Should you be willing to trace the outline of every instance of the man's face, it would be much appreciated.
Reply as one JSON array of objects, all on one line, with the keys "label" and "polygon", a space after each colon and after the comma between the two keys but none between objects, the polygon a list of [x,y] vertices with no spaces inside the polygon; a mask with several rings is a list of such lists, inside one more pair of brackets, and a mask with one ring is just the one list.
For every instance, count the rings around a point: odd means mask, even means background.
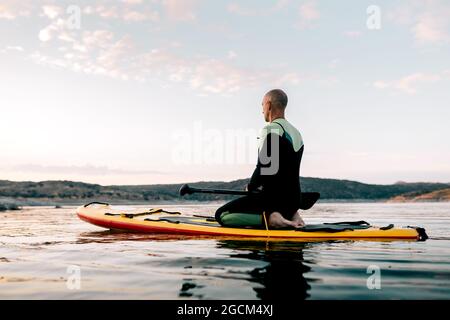
[{"label": "man's face", "polygon": [[262,107],[265,121],[268,122],[269,122],[270,118],[269,117],[269,113],[271,105],[271,103],[267,97],[265,96],[263,99],[262,103]]}]

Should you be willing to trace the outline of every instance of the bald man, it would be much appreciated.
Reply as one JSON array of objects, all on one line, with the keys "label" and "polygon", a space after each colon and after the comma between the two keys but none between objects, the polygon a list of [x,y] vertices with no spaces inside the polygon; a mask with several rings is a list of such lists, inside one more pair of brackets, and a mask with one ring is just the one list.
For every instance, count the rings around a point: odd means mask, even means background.
[{"label": "bald man", "polygon": [[299,212],[301,198],[301,194],[299,178],[300,166],[304,148],[302,136],[296,128],[286,120],[285,115],[288,99],[286,93],[279,89],[274,89],[264,95],[262,103],[264,118],[268,123],[264,128],[259,139],[260,145],[257,165],[247,187],[248,191],[258,191],[258,194],[253,194],[236,199],[224,205],[216,211],[216,220],[222,224],[221,215],[225,212],[231,212],[250,213],[264,215],[269,227],[276,229],[281,228],[296,228],[304,226],[304,222],[301,217]]}]

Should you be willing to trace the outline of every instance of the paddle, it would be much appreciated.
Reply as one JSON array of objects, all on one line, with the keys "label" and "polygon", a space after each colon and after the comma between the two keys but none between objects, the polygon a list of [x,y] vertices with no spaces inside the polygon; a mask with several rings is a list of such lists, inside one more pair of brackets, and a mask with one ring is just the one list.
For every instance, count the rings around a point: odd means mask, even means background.
[{"label": "paddle", "polygon": [[[179,192],[180,196],[189,195],[195,193],[219,194],[234,195],[244,195],[257,194],[258,192],[241,191],[233,190],[219,189],[215,189],[193,188],[186,184],[181,186]],[[317,202],[320,197],[320,193],[316,192],[302,192],[301,197],[302,200],[300,205],[300,209],[305,210],[311,209],[316,202]]]}]

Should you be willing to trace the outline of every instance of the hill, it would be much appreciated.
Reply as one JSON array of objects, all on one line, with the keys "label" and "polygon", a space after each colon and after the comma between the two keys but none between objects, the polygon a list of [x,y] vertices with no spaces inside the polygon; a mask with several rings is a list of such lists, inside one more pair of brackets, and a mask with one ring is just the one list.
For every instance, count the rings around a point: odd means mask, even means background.
[{"label": "hill", "polygon": [[[108,201],[114,203],[142,203],[160,201],[170,201],[189,200],[202,201],[225,200],[233,198],[233,196],[200,194],[194,194],[181,199],[178,194],[181,184],[139,185],[135,186],[123,185],[107,186],[69,181],[16,182],[4,180],[0,180],[0,202],[5,199],[14,199],[20,203],[31,204],[62,203],[79,204],[91,201]],[[372,185],[348,180],[326,179],[305,177],[301,179],[302,191],[320,191],[322,200],[362,201],[385,201],[390,199],[394,201],[449,200],[447,195],[450,188],[450,184],[436,183],[398,183],[390,185]],[[243,190],[248,182],[248,178],[229,182],[199,182],[189,184],[195,187],[232,189]]]},{"label": "hill", "polygon": [[390,200],[392,202],[417,202],[440,201],[450,201],[450,188],[447,189],[439,190],[427,193],[419,194],[421,193],[413,192],[401,195],[395,197]]}]

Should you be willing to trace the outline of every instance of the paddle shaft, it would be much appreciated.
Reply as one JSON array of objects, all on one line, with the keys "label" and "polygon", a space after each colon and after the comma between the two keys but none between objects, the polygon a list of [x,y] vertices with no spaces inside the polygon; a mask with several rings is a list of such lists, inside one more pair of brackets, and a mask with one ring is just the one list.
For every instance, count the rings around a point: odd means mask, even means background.
[{"label": "paddle shaft", "polygon": [[190,187],[191,194],[192,193],[198,193],[215,194],[234,195],[243,195],[258,194],[258,192],[240,191],[235,190],[219,189],[208,189],[194,188]]},{"label": "paddle shaft", "polygon": [[[237,195],[255,195],[260,192],[254,191],[251,192],[247,191],[242,191],[222,189],[214,189],[194,188],[187,185],[183,185],[180,189],[180,195],[182,196],[186,194],[200,193],[213,194]],[[300,209],[305,210],[309,209],[317,202],[320,197],[320,193],[316,192],[302,192],[301,195],[301,202]]]}]

